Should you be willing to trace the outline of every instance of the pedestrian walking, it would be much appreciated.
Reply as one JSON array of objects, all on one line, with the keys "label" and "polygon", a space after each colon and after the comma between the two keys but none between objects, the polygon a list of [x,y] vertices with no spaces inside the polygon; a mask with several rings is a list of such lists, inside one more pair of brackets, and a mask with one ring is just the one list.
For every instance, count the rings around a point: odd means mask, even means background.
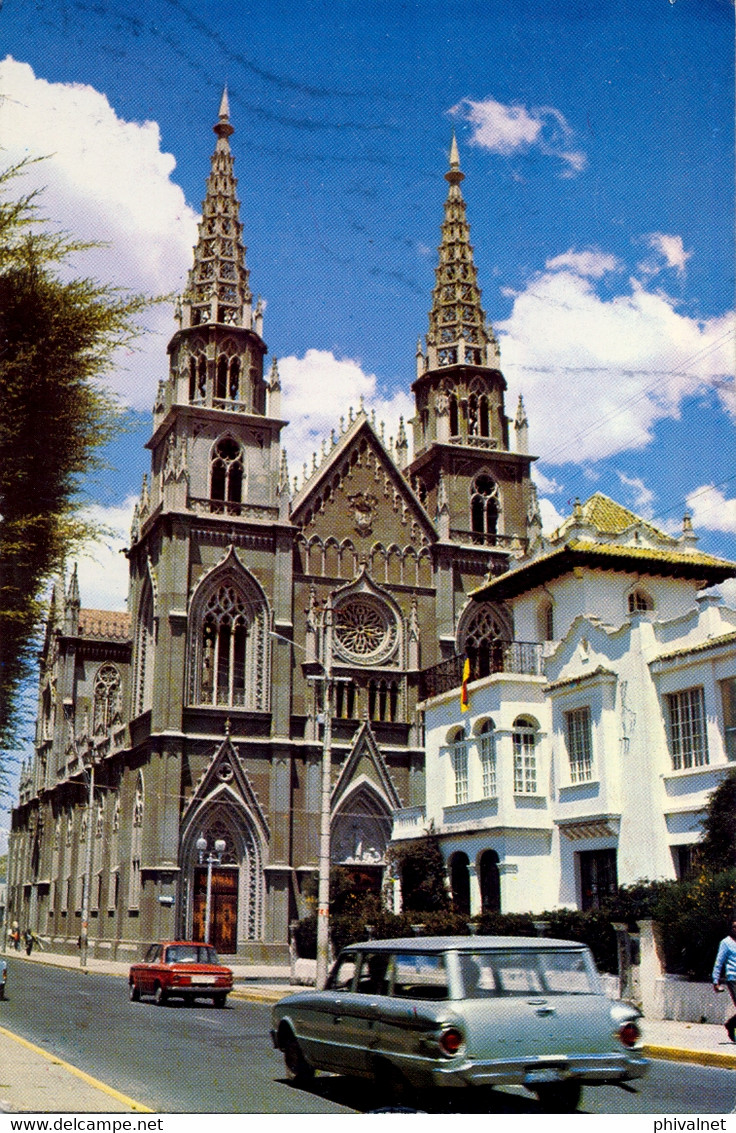
[{"label": "pedestrian walking", "polygon": [[26,955],[31,956],[34,944],[39,943],[37,936],[33,932],[30,928],[27,928],[24,933],[24,940]]},{"label": "pedestrian walking", "polygon": [[20,934],[18,922],[14,921],[11,928],[10,937],[11,946],[17,951],[20,949]]},{"label": "pedestrian walking", "polygon": [[[726,985],[734,1005],[736,1008],[736,919],[731,924],[729,935],[723,938],[719,946],[712,973],[712,982],[716,992],[723,991],[722,982]],[[730,1042],[736,1042],[736,1014],[734,1014],[724,1023]]]}]

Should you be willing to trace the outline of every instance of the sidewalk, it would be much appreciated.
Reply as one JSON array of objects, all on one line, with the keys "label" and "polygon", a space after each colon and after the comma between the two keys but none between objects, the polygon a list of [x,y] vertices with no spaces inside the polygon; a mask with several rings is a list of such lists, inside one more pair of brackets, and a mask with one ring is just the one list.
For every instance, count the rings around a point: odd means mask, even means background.
[{"label": "sidewalk", "polygon": [[[2,1004],[0,1004],[0,1109],[31,1112],[152,1112],[142,1105],[3,1028]],[[723,1027],[718,1025],[643,1019],[642,1024],[645,1039],[644,1052],[650,1058],[697,1063],[703,1065],[736,1069],[736,1046],[728,1041]],[[231,964],[236,983],[232,997],[259,1002],[275,1002],[293,992],[305,990],[304,986],[291,986],[289,966]],[[15,963],[42,963],[80,971],[79,957],[36,951],[30,958],[21,952],[9,951],[5,953]],[[128,963],[90,958],[84,971],[103,973],[127,978]],[[8,992],[12,995],[12,968],[9,974]]]}]

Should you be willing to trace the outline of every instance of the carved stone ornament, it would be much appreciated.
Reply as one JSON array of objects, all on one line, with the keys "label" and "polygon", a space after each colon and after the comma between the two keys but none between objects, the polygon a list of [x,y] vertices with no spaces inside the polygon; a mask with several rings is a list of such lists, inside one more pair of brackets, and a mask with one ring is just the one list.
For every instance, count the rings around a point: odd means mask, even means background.
[{"label": "carved stone ornament", "polygon": [[366,537],[372,533],[378,502],[377,497],[366,493],[357,493],[347,497],[354,516],[354,526],[357,533]]}]

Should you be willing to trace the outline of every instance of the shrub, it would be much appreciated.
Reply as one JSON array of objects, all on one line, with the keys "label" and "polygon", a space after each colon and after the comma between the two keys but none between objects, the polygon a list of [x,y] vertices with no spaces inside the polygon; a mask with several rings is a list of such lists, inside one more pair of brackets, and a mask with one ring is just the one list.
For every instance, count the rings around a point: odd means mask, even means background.
[{"label": "shrub", "polygon": [[719,942],[727,933],[736,908],[736,868],[711,875],[703,872],[691,882],[663,884],[653,911],[659,928],[667,972],[685,974],[692,979],[708,981]]}]

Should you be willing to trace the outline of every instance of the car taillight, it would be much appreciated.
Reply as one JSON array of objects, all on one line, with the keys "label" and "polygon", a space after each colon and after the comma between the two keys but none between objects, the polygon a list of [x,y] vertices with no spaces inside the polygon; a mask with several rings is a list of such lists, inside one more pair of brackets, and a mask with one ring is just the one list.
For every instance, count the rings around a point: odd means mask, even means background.
[{"label": "car taillight", "polygon": [[464,1039],[462,1032],[458,1029],[453,1027],[449,1027],[442,1032],[438,1041],[441,1051],[448,1056],[454,1056],[462,1046]]},{"label": "car taillight", "polygon": [[623,1024],[618,1031],[618,1037],[622,1044],[628,1047],[633,1047],[639,1039],[641,1033],[639,1028],[635,1022],[630,1021]]}]

